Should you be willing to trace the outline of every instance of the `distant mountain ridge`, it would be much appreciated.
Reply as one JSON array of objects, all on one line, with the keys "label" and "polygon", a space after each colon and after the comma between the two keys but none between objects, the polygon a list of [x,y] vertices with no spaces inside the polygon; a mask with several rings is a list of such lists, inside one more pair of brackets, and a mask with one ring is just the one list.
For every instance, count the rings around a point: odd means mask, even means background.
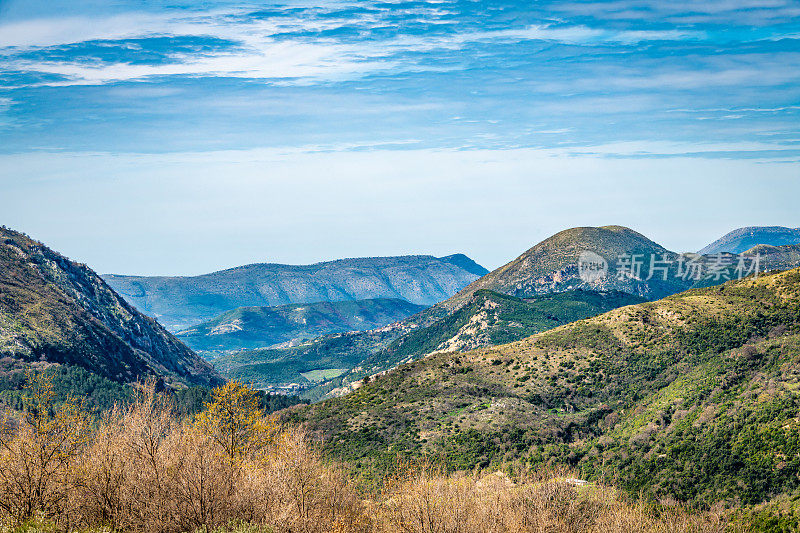
[{"label": "distant mountain ridge", "polygon": [[800,228],[792,228],[777,226],[753,226],[739,228],[730,232],[697,252],[704,255],[724,252],[740,254],[758,245],[765,245],[776,246],[800,244]]},{"label": "distant mountain ridge", "polygon": [[112,380],[124,383],[134,382],[149,376],[159,376],[172,386],[214,385],[224,382],[213,368],[151,318],[142,314],[117,294],[95,273],[85,265],[73,262],[24,234],[0,227],[0,373],[14,373],[33,366],[40,367],[52,364],[75,365]]},{"label": "distant mountain ridge", "polygon": [[308,265],[252,264],[203,275],[188,277],[160,277],[103,275],[107,283],[141,311],[156,318],[167,327],[174,330],[184,329],[214,318],[227,311],[244,306],[270,306],[327,301],[360,300],[374,298],[399,298],[418,305],[431,305],[447,298],[488,271],[461,253],[440,258],[427,255],[344,259]]},{"label": "distant mountain ridge", "polygon": [[351,300],[335,302],[321,302],[268,307],[241,307],[225,313],[212,320],[177,333],[177,337],[196,350],[224,351],[241,349],[265,348],[276,344],[309,339],[326,334],[368,330],[385,326],[410,316],[426,308],[397,298],[378,298],[363,300]]}]

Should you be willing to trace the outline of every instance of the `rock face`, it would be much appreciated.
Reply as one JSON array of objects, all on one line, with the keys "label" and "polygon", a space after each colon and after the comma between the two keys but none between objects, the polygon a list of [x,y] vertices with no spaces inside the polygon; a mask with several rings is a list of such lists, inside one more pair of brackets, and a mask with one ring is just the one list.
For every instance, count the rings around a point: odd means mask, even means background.
[{"label": "rock face", "polygon": [[[675,265],[665,281],[659,274],[648,280],[643,276],[619,276],[619,257],[636,255],[645,261],[644,273],[649,272],[648,266],[653,257],[673,262],[678,258],[678,254],[671,252],[637,232],[621,226],[572,228],[558,233],[534,246],[512,261],[471,284],[441,305],[449,309],[456,309],[465,303],[477,290],[487,289],[521,298],[526,298],[548,293],[579,289],[599,291],[620,291],[650,299],[656,299],[690,288],[692,280],[684,280],[674,275]],[[604,261],[607,267],[607,275],[593,278],[582,275],[579,269],[579,259],[586,253],[597,260]]]},{"label": "rock face", "polygon": [[281,343],[303,341],[322,335],[379,328],[406,318],[426,308],[397,298],[380,298],[375,299],[334,302],[322,302],[269,307],[242,307],[228,312],[212,320],[178,333],[178,337],[195,350],[222,351],[242,349],[264,348]]},{"label": "rock face", "polygon": [[[756,267],[755,256],[759,255],[758,268],[761,272],[774,269],[785,270],[800,266],[800,257],[795,246],[734,247],[738,250],[735,254],[722,251],[711,252],[704,254],[680,254],[670,251],[631,229],[619,226],[573,228],[558,233],[534,246],[514,260],[474,282],[438,306],[450,310],[457,309],[464,305],[477,290],[486,289],[522,298],[569,290],[620,291],[653,301],[697,286],[709,286],[740,277],[736,269],[741,263],[745,270]],[[600,263],[604,270],[600,272],[580,270],[588,260],[590,264]],[[630,262],[634,256],[640,262],[638,275],[634,275]],[[693,276],[695,267],[700,276]],[[788,233],[781,238],[789,239]]]},{"label": "rock face", "polygon": [[227,311],[243,306],[270,306],[329,301],[359,300],[377,298],[399,298],[418,305],[431,305],[449,297],[488,271],[461,254],[439,258],[428,256],[408,256],[346,259],[309,265],[253,264],[194,277],[149,277],[104,275],[108,284],[144,313],[155,317],[168,328],[175,331],[187,328],[212,319]]},{"label": "rock face", "polygon": [[711,254],[723,252],[740,254],[758,245],[768,245],[772,246],[795,245],[800,244],[800,228],[792,228],[776,226],[755,226],[751,227],[745,227],[734,230],[700,250],[699,254]]},{"label": "rock face", "polygon": [[32,365],[54,363],[81,366],[90,371],[119,382],[131,382],[150,376],[159,376],[172,386],[220,384],[223,380],[213,368],[151,318],[144,316],[117,294],[95,273],[85,265],[74,262],[20,233],[2,227],[0,231],[0,370],[9,373]]}]

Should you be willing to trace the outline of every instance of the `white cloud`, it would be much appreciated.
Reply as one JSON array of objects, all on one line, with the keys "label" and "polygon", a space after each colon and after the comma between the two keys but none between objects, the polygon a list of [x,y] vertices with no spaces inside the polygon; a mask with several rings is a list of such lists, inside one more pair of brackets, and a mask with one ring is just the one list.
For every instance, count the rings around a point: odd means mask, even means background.
[{"label": "white cloud", "polygon": [[[265,20],[250,18],[245,10],[195,13],[169,12],[158,14],[131,13],[123,15],[30,20],[0,25],[0,51],[8,54],[21,49],[32,49],[71,44],[97,39],[120,40],[152,36],[205,36],[229,40],[239,45],[234,49],[190,55],[173,54],[168,63],[155,65],[131,64],[125,62],[89,64],[85,61],[5,60],[5,68],[64,76],[67,80],[42,83],[46,85],[97,84],[162,76],[217,76],[262,79],[293,79],[292,84],[358,78],[367,73],[391,69],[396,71],[449,69],[453,67],[420,66],[410,62],[401,62],[393,57],[397,54],[444,49],[458,50],[471,43],[498,41],[542,40],[573,44],[604,42],[634,43],[647,40],[695,39],[704,37],[700,32],[680,31],[613,31],[592,29],[583,26],[557,27],[534,25],[522,28],[492,31],[466,32],[430,37],[398,37],[375,41],[368,40],[345,42],[338,40],[300,37],[276,39],[276,34],[291,31],[317,31],[356,25],[364,30],[387,23],[373,13],[344,19],[285,16]],[[432,9],[411,14],[434,18],[444,12]]]},{"label": "white cloud", "polygon": [[604,19],[641,20],[668,22],[726,24],[732,22],[749,25],[765,25],[783,22],[800,15],[800,7],[792,0],[674,0],[670,1],[654,0],[611,0],[594,2],[555,2],[552,7],[557,11],[574,14],[593,16]]}]

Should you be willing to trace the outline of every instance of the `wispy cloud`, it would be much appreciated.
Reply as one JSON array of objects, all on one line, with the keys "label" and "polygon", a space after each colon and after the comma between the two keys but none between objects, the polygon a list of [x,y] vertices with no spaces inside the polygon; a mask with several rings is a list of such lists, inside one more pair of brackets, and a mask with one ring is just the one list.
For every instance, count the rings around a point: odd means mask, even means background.
[{"label": "wispy cloud", "polygon": [[[240,9],[235,11],[187,14],[181,11],[159,14],[130,14],[96,18],[41,19],[0,25],[0,53],[5,54],[4,69],[35,73],[35,79],[28,80],[27,85],[98,84],[166,76],[216,76],[261,79],[291,79],[301,83],[359,78],[366,74],[392,69],[398,71],[441,70],[441,66],[424,66],[398,57],[406,54],[428,52],[439,49],[458,50],[470,44],[493,42],[541,41],[565,44],[636,43],[647,41],[695,40],[704,38],[703,32],[682,30],[636,31],[616,31],[576,26],[539,24],[516,28],[486,31],[455,31],[438,35],[392,36],[382,39],[315,37],[319,33],[348,26],[364,31],[387,24],[373,12],[347,18],[298,16],[288,9],[282,16],[269,18],[256,17]],[[101,57],[84,56],[71,61],[64,58],[60,47],[81,43],[103,41],[105,46],[129,46],[130,40],[155,38],[164,36],[224,39],[238,45],[234,49],[202,50],[194,54],[176,50],[166,50],[164,62],[157,64],[144,64],[134,61],[135,51],[129,53],[131,60],[111,61]],[[445,12],[407,10],[414,17],[423,16],[435,18]],[[20,57],[22,51],[37,50],[37,60]],[[54,59],[48,60],[48,50],[60,52]],[[42,74],[60,76],[57,80],[42,79]]]}]

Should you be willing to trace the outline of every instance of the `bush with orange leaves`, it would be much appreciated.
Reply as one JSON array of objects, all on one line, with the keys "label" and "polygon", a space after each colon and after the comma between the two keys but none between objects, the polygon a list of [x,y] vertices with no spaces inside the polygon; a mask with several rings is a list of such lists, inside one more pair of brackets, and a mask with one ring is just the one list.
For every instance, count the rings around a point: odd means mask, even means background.
[{"label": "bush with orange leaves", "polygon": [[340,471],[325,462],[307,443],[303,433],[291,427],[280,432],[274,422],[261,414],[254,391],[238,383],[229,383],[215,390],[213,399],[193,422],[179,419],[168,395],[156,393],[152,382],[142,386],[134,403],[113,408],[90,430],[88,418],[73,400],[56,407],[52,403],[52,388],[46,374],[29,377],[32,391],[30,406],[21,420],[6,419],[0,439],[0,516],[16,524],[33,518],[46,519],[60,529],[106,526],[115,530],[168,533],[221,527],[238,520],[286,532],[364,531],[363,506]]},{"label": "bush with orange leaves", "polygon": [[77,483],[76,471],[79,457],[89,438],[88,418],[77,399],[70,398],[56,409],[53,404],[55,396],[51,380],[45,375],[28,372],[26,376],[29,382],[29,394],[25,397],[26,411],[20,419],[5,415],[0,422],[0,511],[18,521],[37,513],[51,518],[63,515],[68,511],[68,496]]}]

